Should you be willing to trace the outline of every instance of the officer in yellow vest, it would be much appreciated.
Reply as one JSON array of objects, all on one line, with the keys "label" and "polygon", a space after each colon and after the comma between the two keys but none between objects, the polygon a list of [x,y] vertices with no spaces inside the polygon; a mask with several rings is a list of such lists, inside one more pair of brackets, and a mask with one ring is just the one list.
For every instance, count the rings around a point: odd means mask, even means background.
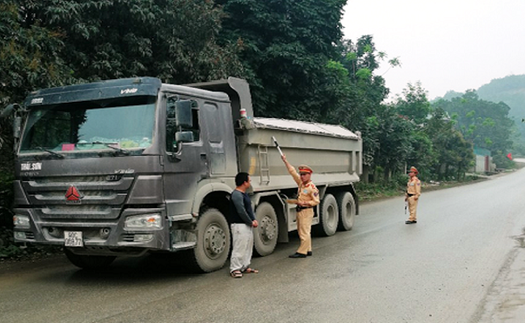
[{"label": "officer in yellow vest", "polygon": [[319,192],[315,185],[310,179],[313,172],[311,168],[305,165],[298,166],[299,174],[295,169],[287,160],[285,155],[281,156],[290,174],[298,185],[298,191],[296,212],[297,229],[300,240],[300,245],[295,254],[288,256],[291,258],[305,258],[312,255],[311,238],[311,225],[314,214],[313,208],[320,203],[319,196]]},{"label": "officer in yellow vest", "polygon": [[418,200],[421,194],[421,181],[417,178],[418,170],[412,166],[409,171],[409,178],[407,184],[407,188],[405,194],[405,199],[408,203],[409,211],[410,212],[409,219],[404,223],[409,224],[413,224],[417,223],[417,219],[416,215],[417,211]]}]

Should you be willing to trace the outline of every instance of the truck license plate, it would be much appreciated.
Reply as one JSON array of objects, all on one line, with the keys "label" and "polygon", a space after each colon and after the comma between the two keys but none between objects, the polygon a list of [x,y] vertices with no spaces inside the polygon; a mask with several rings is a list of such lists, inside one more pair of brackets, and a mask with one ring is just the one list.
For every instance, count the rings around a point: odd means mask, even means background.
[{"label": "truck license plate", "polygon": [[68,247],[83,247],[82,231],[64,231],[64,238],[65,246]]}]

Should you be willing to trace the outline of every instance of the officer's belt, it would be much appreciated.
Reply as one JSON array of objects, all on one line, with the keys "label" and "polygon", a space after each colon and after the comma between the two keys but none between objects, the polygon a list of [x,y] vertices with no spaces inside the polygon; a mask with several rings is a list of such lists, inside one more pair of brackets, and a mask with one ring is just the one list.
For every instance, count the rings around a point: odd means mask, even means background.
[{"label": "officer's belt", "polygon": [[413,196],[417,194],[415,194],[405,193],[409,196],[407,197],[412,197]]}]

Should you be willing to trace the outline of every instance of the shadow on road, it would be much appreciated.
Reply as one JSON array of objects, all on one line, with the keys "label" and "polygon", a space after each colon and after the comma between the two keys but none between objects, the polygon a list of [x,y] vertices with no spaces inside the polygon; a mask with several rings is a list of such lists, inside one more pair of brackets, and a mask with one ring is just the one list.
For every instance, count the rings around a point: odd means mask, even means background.
[{"label": "shadow on road", "polygon": [[173,280],[186,279],[191,277],[202,276],[202,274],[191,273],[184,265],[184,258],[176,254],[151,254],[141,257],[134,257],[118,258],[113,264],[108,267],[103,269],[93,270],[78,269],[68,278],[67,283],[74,284],[84,284],[103,283],[108,285],[133,284],[141,284],[145,282],[156,282],[164,280]]}]

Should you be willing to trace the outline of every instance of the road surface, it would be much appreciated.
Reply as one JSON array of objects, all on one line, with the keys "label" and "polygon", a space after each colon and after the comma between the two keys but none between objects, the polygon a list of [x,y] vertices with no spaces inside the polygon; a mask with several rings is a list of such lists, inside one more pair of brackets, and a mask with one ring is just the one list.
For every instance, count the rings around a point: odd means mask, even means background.
[{"label": "road surface", "polygon": [[[294,252],[299,242],[295,238],[288,244],[278,245],[274,254],[263,258],[253,258],[253,266],[261,271],[236,280],[229,277],[227,268],[210,274],[194,275],[177,270],[177,258],[142,257],[118,260],[107,270],[95,273],[79,270],[61,257],[32,262],[4,264],[0,268],[0,322],[262,322],[375,322],[379,323],[416,322],[522,322],[519,317],[521,307],[514,292],[525,289],[508,280],[524,278],[523,249],[517,247],[517,239],[525,226],[525,168],[512,174],[470,185],[423,193],[419,205],[418,224],[405,226],[404,202],[402,197],[363,204],[353,231],[339,232],[333,237],[313,239],[313,256],[306,259],[288,259],[288,255]],[[501,304],[504,295],[511,303]]]}]

